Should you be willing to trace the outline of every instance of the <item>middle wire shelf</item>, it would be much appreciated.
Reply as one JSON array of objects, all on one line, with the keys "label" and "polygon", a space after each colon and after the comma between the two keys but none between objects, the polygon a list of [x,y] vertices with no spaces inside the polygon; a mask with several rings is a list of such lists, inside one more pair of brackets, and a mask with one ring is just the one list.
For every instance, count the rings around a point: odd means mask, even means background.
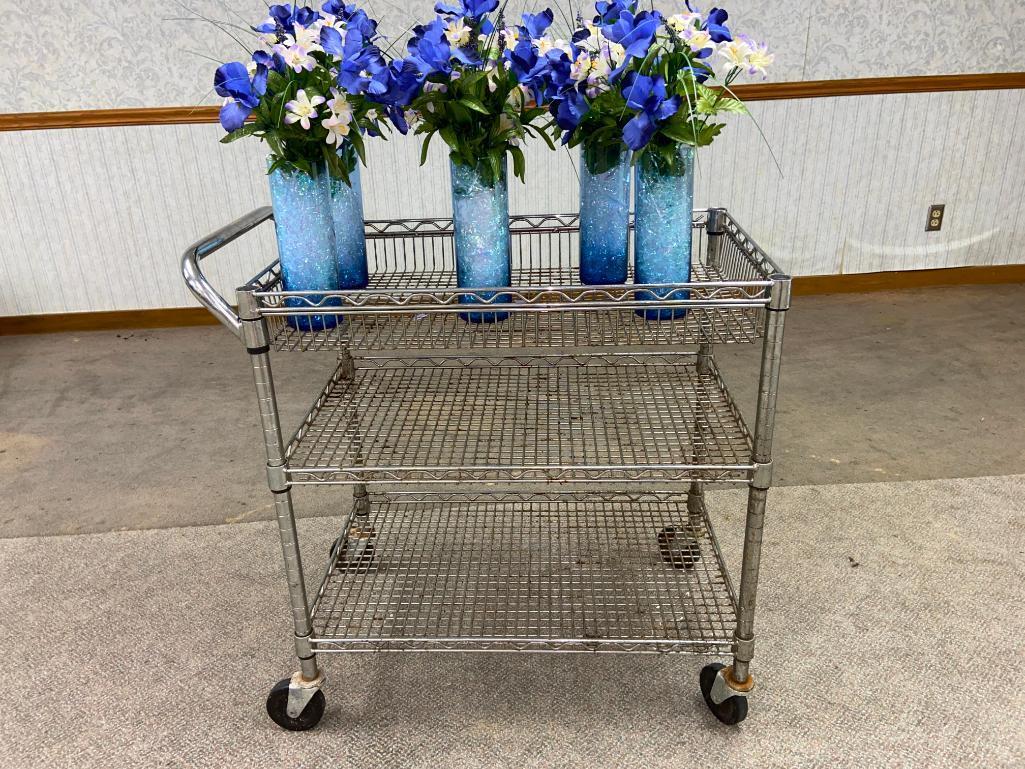
[{"label": "middle wire shelf", "polygon": [[753,469],[750,434],[714,363],[706,372],[699,371],[694,354],[622,353],[614,355],[534,355],[512,358],[451,357],[363,358],[340,365],[287,447],[285,473],[291,484],[441,484],[459,482],[513,483],[680,482],[747,482]]}]

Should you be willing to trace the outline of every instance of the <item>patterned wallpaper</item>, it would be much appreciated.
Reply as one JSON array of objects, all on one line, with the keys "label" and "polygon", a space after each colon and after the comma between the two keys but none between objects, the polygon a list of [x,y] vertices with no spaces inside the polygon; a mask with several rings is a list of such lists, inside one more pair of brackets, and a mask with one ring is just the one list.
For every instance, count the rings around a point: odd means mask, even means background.
[{"label": "patterned wallpaper", "polygon": [[[1020,193],[1025,164],[1025,90],[871,96],[764,102],[753,106],[782,169],[778,170],[751,120],[738,120],[712,147],[698,154],[696,206],[727,206],[785,270],[802,275],[1020,263],[1025,241],[1025,198]],[[0,219],[5,224],[0,242],[0,315],[195,305],[179,274],[179,256],[189,243],[269,200],[260,146],[253,141],[219,145],[220,126],[205,124],[14,132],[0,132]],[[369,143],[369,166],[362,178],[368,218],[447,216],[451,211],[447,161],[442,143],[432,144],[428,166],[420,170],[415,138]],[[563,150],[554,156],[541,142],[527,145],[528,184],[510,183],[510,206],[516,213],[573,212],[579,206],[575,159]],[[271,228],[262,228],[204,263],[221,289],[228,292],[274,258]],[[948,205],[942,232],[925,233],[927,207],[935,201]],[[980,127],[978,115],[991,117]]]},{"label": "patterned wallpaper", "polygon": [[[0,91],[6,95],[0,111],[19,112],[142,106],[174,106],[216,102],[209,90],[215,64],[208,59],[223,60],[240,56],[239,44],[200,17],[220,20],[231,34],[246,34],[239,27],[259,19],[266,9],[263,0],[49,0],[46,18],[65,20],[61,26],[47,23],[45,39],[30,33],[27,23],[0,24],[0,44],[7,65],[0,69]],[[1025,33],[1025,4],[1020,0],[992,0],[966,3],[961,0],[881,0],[867,5],[840,0],[723,0],[746,32],[769,41],[778,55],[771,79],[788,80],[1025,70],[1025,46],[1013,44]],[[434,0],[363,0],[382,22],[382,31],[399,40],[415,19],[429,16]],[[510,13],[543,8],[591,7],[576,0],[510,0]],[[25,0],[0,0],[0,16],[10,21],[26,14]],[[657,0],[656,5],[669,12],[684,6],[683,0]]]}]

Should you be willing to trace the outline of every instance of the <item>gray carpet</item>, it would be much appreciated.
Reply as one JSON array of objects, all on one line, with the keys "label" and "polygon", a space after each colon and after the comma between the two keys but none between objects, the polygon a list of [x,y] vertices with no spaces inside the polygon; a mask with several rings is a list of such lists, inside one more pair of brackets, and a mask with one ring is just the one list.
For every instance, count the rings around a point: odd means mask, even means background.
[{"label": "gray carpet", "polygon": [[[720,726],[705,710],[695,682],[703,659],[690,657],[515,655],[338,655],[326,659],[328,712],[315,733],[282,733],[262,712],[269,685],[292,670],[283,582],[274,526],[269,522],[89,535],[0,540],[0,654],[0,767],[23,767],[580,767],[1020,767],[1025,749],[1025,611],[1025,475],[965,480],[780,488],[770,496],[751,715],[739,729]],[[739,492],[710,495],[729,558],[736,560],[744,502]],[[304,521],[304,544],[322,553],[339,523],[334,518]]]}]

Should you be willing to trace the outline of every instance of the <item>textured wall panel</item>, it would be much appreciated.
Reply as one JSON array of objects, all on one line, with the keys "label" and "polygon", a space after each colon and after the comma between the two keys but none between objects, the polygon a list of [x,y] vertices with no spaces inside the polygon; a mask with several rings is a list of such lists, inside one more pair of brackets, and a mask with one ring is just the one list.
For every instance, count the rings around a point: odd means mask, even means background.
[{"label": "textured wall panel", "polygon": [[[1025,236],[1022,183],[1025,167],[1024,91],[996,91],[855,97],[760,103],[753,105],[756,118],[781,165],[781,174],[753,122],[739,117],[714,147],[699,153],[696,205],[726,205],[787,270],[799,275],[843,273],[1021,262]],[[177,272],[181,251],[199,236],[268,201],[261,145],[248,140],[221,146],[216,124],[0,133],[0,315],[183,306],[193,304]],[[448,216],[450,212],[447,160],[441,141],[433,145],[428,166],[419,170],[417,140],[400,138],[371,144],[370,167],[363,180],[369,218]],[[541,143],[528,147],[529,185],[510,182],[513,212],[574,211],[577,205],[576,159],[564,150],[553,154]],[[273,239],[269,231],[249,237],[208,260],[217,286],[227,292],[274,257]],[[924,233],[928,204],[947,203],[943,232]]]},{"label": "textured wall panel", "polygon": [[[11,64],[0,69],[0,91],[5,95],[0,111],[22,112],[142,106],[175,106],[215,102],[210,92],[214,60],[238,59],[244,52],[231,35],[247,40],[244,25],[257,22],[265,12],[264,0],[136,0],[50,0],[45,6],[46,26],[45,37],[32,32],[41,22],[26,15],[25,0],[0,0],[0,15],[9,22],[0,26],[0,47]],[[739,22],[737,29],[769,42],[777,53],[777,63],[770,71],[771,79],[790,80],[1017,71],[1025,70],[1025,47],[1017,41],[1025,27],[1025,4],[1018,0],[990,0],[984,3],[959,0],[911,0],[861,4],[831,0],[732,0],[723,3]],[[381,20],[381,32],[402,41],[413,22],[431,17],[434,0],[364,0],[363,4]],[[521,10],[551,7],[556,11],[556,28],[564,35],[573,8],[582,8],[585,16],[593,16],[593,3],[576,0],[510,0],[508,17],[516,17]],[[655,5],[669,13],[684,7],[683,0],[663,0]],[[199,19],[195,14],[226,23],[228,34]],[[697,4],[704,9],[716,4],[711,0]]]}]

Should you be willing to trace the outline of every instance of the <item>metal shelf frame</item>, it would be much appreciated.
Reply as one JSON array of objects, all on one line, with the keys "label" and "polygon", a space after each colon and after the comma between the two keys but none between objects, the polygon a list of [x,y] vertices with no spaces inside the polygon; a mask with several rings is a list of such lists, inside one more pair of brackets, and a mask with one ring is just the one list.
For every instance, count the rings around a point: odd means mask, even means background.
[{"label": "metal shelf frame", "polygon": [[[512,217],[512,287],[457,288],[451,219],[366,222],[371,284],[365,289],[324,293],[284,291],[277,262],[237,289],[234,306],[205,280],[200,261],[273,217],[264,207],[190,246],[182,260],[183,277],[197,298],[241,340],[250,356],[279,531],[300,668],[288,688],[288,717],[297,717],[323,682],[317,653],[372,651],[526,651],[671,652],[733,656],[704,693],[710,706],[751,692],[756,600],[784,330],[791,281],[723,208],[695,211],[691,283],[660,285],[581,286],[576,279],[579,230],[572,214]],[[354,502],[311,601],[299,547],[291,489],[304,484],[352,486]],[[327,383],[290,439],[281,427],[270,354],[320,350],[337,354]],[[749,487],[738,589],[728,573],[705,503],[705,485],[736,482]],[[757,412],[749,430],[714,360],[716,344],[760,345]],[[505,320],[489,324],[468,324],[459,315],[488,303],[496,291]],[[295,318],[331,315],[331,328],[302,332]],[[671,320],[647,321],[638,314],[653,309],[674,311]]]}]

